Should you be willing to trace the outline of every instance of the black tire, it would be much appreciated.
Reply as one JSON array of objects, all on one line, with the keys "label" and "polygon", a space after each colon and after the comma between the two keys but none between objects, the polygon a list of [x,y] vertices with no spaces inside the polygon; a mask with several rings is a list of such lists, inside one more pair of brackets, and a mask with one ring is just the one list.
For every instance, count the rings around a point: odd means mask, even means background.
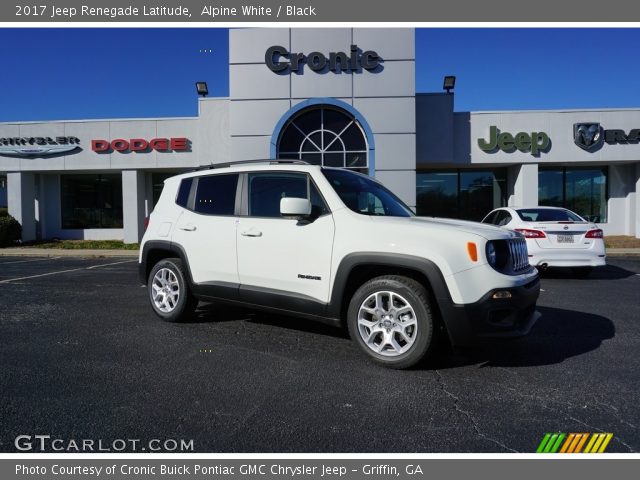
[{"label": "black tire", "polygon": [[[165,321],[170,322],[178,322],[186,320],[191,317],[197,307],[198,301],[190,292],[184,267],[182,261],[178,258],[166,258],[155,264],[149,275],[147,283],[147,290],[150,303],[155,314]],[[162,308],[154,301],[155,293],[154,284],[157,288],[163,286],[155,278],[157,273],[164,269],[164,273],[160,276],[168,275],[173,282],[174,277],[176,285],[172,286],[170,290],[174,302],[169,301],[165,303],[166,310]],[[161,299],[167,298],[165,294]]]},{"label": "black tire", "polygon": [[[350,301],[347,316],[347,322],[350,335],[353,341],[371,358],[377,363],[386,367],[398,369],[404,369],[416,365],[432,351],[435,343],[434,338],[434,315],[430,295],[423,285],[408,277],[392,275],[387,275],[374,278],[366,282],[355,292]],[[382,304],[387,297],[387,306],[390,302],[405,300],[413,310],[409,317],[398,318],[393,315],[391,330],[385,328],[380,317],[371,316],[371,322],[379,322],[369,329],[366,325],[359,325],[359,316],[365,301],[374,302],[377,310],[378,297],[371,298],[375,293],[382,293]],[[415,317],[417,328],[413,332],[415,336],[412,343],[406,342],[396,332],[395,328],[402,328],[402,322]],[[399,352],[389,343],[385,343],[389,337],[385,337],[385,332],[396,340],[396,344],[407,351]],[[369,339],[373,338],[373,342],[370,347],[362,336],[369,335]],[[373,351],[380,348],[382,343],[386,354]],[[404,332],[411,331],[411,327],[404,327]],[[395,294],[394,298],[388,292]],[[364,316],[370,315],[365,311]],[[366,307],[371,309],[371,304]]]},{"label": "black tire", "polygon": [[593,270],[593,267],[574,267],[573,266],[572,271],[574,275],[575,276],[579,278],[588,278],[591,274]]}]

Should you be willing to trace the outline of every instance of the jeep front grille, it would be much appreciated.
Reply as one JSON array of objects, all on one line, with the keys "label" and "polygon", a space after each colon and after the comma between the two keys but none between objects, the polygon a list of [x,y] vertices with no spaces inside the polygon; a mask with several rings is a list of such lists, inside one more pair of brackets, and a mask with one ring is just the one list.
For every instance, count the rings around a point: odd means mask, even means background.
[{"label": "jeep front grille", "polygon": [[508,244],[511,268],[513,272],[518,272],[529,268],[528,252],[525,238],[519,237],[508,240]]}]

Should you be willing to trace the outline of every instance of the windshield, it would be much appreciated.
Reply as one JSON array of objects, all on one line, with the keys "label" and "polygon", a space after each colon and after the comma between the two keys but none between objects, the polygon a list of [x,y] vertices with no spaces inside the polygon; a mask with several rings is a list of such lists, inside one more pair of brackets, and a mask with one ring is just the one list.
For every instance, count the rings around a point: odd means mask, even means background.
[{"label": "windshield", "polygon": [[380,184],[363,175],[346,170],[328,169],[322,168],[323,173],[346,206],[351,210],[362,215],[381,216],[409,217],[414,215],[410,209],[398,198],[391,192]]},{"label": "windshield", "polygon": [[533,208],[531,209],[518,209],[517,212],[521,219],[525,221],[536,222],[585,222],[582,218],[570,211],[563,209],[537,209]]}]

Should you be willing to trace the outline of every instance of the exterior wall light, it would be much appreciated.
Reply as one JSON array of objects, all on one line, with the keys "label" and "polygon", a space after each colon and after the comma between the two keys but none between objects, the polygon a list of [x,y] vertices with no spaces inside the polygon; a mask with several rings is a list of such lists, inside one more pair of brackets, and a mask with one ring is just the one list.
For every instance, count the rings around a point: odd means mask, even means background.
[{"label": "exterior wall light", "polygon": [[451,90],[453,90],[455,86],[456,78],[456,76],[445,76],[444,79],[443,88],[447,93],[451,93]]},{"label": "exterior wall light", "polygon": [[202,95],[200,96],[205,97],[208,95],[208,87],[206,82],[196,82],[196,88],[198,95]]}]

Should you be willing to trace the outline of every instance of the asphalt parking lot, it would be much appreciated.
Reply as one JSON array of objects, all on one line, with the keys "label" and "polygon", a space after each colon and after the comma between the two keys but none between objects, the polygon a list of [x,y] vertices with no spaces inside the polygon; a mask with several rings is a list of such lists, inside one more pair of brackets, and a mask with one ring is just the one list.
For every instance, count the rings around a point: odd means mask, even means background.
[{"label": "asphalt parking lot", "polygon": [[543,316],[527,338],[461,354],[450,354],[411,372],[386,370],[370,363],[340,330],[296,319],[203,304],[192,323],[168,324],[156,318],[147,303],[144,288],[138,284],[135,258],[45,258],[1,257],[0,262],[0,452],[16,452],[14,440],[18,435],[47,435],[63,439],[103,439],[106,445],[116,439],[181,439],[192,440],[195,452],[534,452],[545,432],[613,432],[608,452],[639,452],[640,444],[640,257],[610,257],[610,264],[585,281],[559,271],[544,274],[539,309]]}]

